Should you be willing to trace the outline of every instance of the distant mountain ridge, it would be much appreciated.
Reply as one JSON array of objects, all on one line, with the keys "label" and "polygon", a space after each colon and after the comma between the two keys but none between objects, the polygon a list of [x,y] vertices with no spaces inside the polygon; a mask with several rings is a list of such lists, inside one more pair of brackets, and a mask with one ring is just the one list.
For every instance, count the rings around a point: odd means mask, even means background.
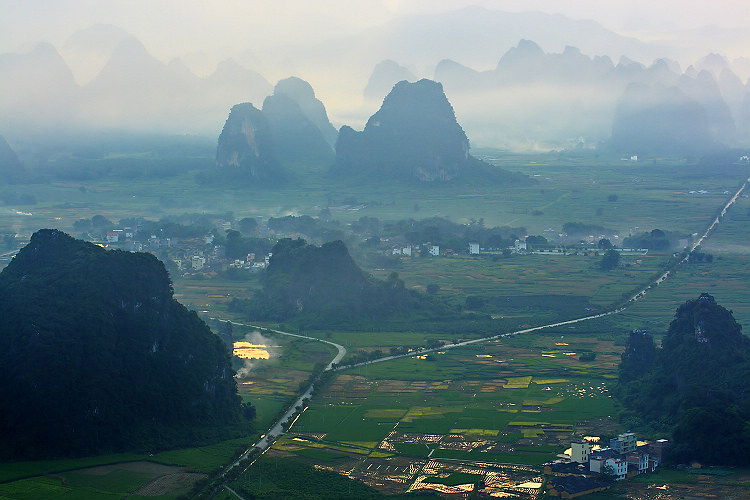
[{"label": "distant mountain ridge", "polygon": [[274,93],[263,101],[263,113],[268,120],[273,137],[276,156],[283,161],[299,164],[307,164],[327,166],[333,161],[337,132],[329,120],[323,103],[316,98],[313,90],[309,83],[296,77],[291,77],[278,82],[274,89]]},{"label": "distant mountain ridge", "polygon": [[[513,13],[469,6],[449,13],[403,18],[357,34],[300,47],[292,42],[269,51],[255,50],[257,67],[282,68],[313,81],[335,122],[362,125],[370,112],[369,104],[382,98],[397,81],[428,77],[441,82],[471,143],[520,151],[579,148],[601,148],[609,143],[617,104],[630,83],[677,88],[705,109],[712,146],[750,147],[750,88],[740,77],[750,74],[750,63],[741,58],[732,62],[712,52],[682,72],[673,60],[679,53],[660,46],[617,35],[594,22],[535,12]],[[27,54],[0,54],[0,132],[13,141],[26,135],[57,135],[62,131],[110,128],[131,131],[203,134],[214,135],[233,103],[252,102],[258,107],[272,92],[272,86],[262,75],[230,59],[218,64],[213,74],[200,78],[179,60],[160,62],[136,39],[116,26],[96,25],[73,34],[61,50],[72,66],[82,66],[90,56],[92,67],[100,68],[87,84],[79,85],[65,61],[51,44],[42,44]],[[335,145],[335,129],[298,101],[302,114],[318,128],[329,145]],[[661,58],[647,67],[637,61],[652,60],[657,48]],[[364,86],[366,101],[361,104],[351,97],[361,98]]]},{"label": "distant mountain ridge", "polygon": [[19,182],[25,178],[25,170],[17,155],[6,141],[4,137],[0,135],[0,184],[7,183],[12,183]]},{"label": "distant mountain ridge", "polygon": [[335,175],[366,178],[376,181],[393,181],[444,182],[476,175],[478,179],[497,180],[507,174],[505,181],[520,180],[499,169],[493,169],[469,154],[469,140],[457,121],[452,107],[445,95],[441,83],[426,79],[411,83],[403,81],[396,84],[384,100],[380,109],[371,116],[362,132],[357,132],[346,126],[342,127],[336,147],[336,160],[332,169]]},{"label": "distant mountain ridge", "polygon": [[223,113],[234,103],[246,101],[261,102],[272,90],[271,84],[256,72],[242,67],[230,60],[220,63],[213,74],[203,78],[196,76],[178,59],[165,64],[153,57],[138,39],[124,35],[96,76],[84,85],[79,85],[58,51],[51,44],[40,44],[28,54],[0,54],[0,130],[28,132],[67,130],[77,127],[83,130],[94,127],[98,130],[108,128],[155,132],[203,133],[216,129],[221,122]]},{"label": "distant mountain ridge", "polygon": [[[674,154],[693,153],[702,147],[750,145],[750,136],[741,102],[748,102],[750,91],[727,66],[725,61],[704,62],[703,66],[712,68],[720,77],[705,69],[697,70],[691,66],[682,74],[677,63],[659,58],[649,68],[624,57],[615,65],[608,56],[588,57],[575,47],[566,47],[562,53],[545,53],[538,44],[529,40],[521,40],[516,47],[512,48],[501,57],[495,69],[479,72],[450,60],[442,60],[435,69],[435,78],[443,83],[454,104],[468,118],[464,121],[469,134],[481,143],[510,144],[523,148],[522,144],[545,143],[569,147],[599,148],[610,143],[610,133],[613,129],[622,130],[622,114],[632,101],[632,95],[625,92],[633,84],[657,87],[674,88],[701,107],[706,116],[706,137],[687,150],[681,149],[680,141],[667,144],[665,148]],[[612,146],[618,150],[647,154],[652,150],[639,149],[642,144],[636,141],[625,145],[620,134],[612,139]],[[664,101],[652,111],[669,107]],[[668,123],[669,117],[660,117],[659,122]],[[632,129],[637,130],[640,125],[633,123]]]},{"label": "distant mountain ridge", "polygon": [[643,84],[631,84],[618,102],[613,123],[611,146],[620,153],[639,152],[643,154],[647,153],[678,154],[682,153],[697,154],[712,146],[708,117],[705,108],[676,87],[665,88],[660,86],[653,87]]}]

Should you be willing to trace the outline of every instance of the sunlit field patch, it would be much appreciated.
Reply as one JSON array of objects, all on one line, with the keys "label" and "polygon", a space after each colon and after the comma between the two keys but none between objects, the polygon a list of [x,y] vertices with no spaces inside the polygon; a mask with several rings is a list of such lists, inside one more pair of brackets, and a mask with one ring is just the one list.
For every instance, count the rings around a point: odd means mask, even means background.
[{"label": "sunlit field patch", "polygon": [[478,436],[488,436],[493,437],[499,434],[499,430],[487,429],[451,429],[449,433],[456,434],[462,434]]},{"label": "sunlit field patch", "polygon": [[254,344],[249,342],[239,341],[233,343],[233,355],[242,359],[269,359],[270,355],[265,344]]},{"label": "sunlit field patch", "polygon": [[526,377],[514,377],[508,378],[508,380],[503,387],[507,389],[523,389],[528,388],[533,376],[528,376]]},{"label": "sunlit field patch", "polygon": [[569,380],[567,379],[559,378],[551,379],[539,378],[532,381],[536,384],[544,385],[551,384],[556,384],[560,383],[569,382]]},{"label": "sunlit field patch", "polygon": [[409,410],[402,420],[405,422],[412,422],[416,419],[439,417],[447,413],[454,412],[462,412],[463,410],[459,408],[423,407],[414,407],[409,409]]}]

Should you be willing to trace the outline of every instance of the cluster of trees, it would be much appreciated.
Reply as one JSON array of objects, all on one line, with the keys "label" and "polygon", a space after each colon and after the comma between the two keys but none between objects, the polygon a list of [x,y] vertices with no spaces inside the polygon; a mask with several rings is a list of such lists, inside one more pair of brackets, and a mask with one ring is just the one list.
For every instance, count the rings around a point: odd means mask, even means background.
[{"label": "cluster of trees", "polygon": [[91,159],[74,158],[66,159],[62,158],[52,162],[39,164],[34,171],[37,176],[37,181],[50,180],[54,179],[77,182],[90,181],[106,178],[133,180],[157,179],[178,176],[189,170],[205,170],[211,166],[210,158],[192,158],[188,157],[174,158],[141,158],[135,157],[130,157]]},{"label": "cluster of trees", "polygon": [[673,247],[674,245],[667,233],[659,229],[655,229],[650,232],[644,232],[624,238],[623,241],[623,247],[628,248],[643,248],[656,251],[664,251]]},{"label": "cluster of trees", "polygon": [[712,296],[704,293],[696,299],[690,300],[679,307],[662,342],[661,350],[657,348],[651,335],[642,331],[632,331],[621,362],[617,393],[625,408],[623,418],[629,427],[646,429],[653,433],[672,433],[674,444],[669,454],[675,461],[682,462],[697,460],[712,464],[745,465],[750,464],[750,456],[746,453],[750,444],[750,397],[745,384],[750,378],[750,339],[743,335],[731,312],[716,303]]},{"label": "cluster of trees", "polygon": [[713,262],[713,254],[696,251],[694,251],[689,254],[688,258],[688,262],[692,264],[695,263],[703,263],[701,262],[709,263]]},{"label": "cluster of trees", "polygon": [[253,416],[250,408],[242,408],[233,376],[228,348],[198,317],[174,299],[172,287],[163,264],[151,254],[109,251],[73,238],[57,230],[39,230],[0,275],[0,409],[1,457],[25,457],[88,454],[132,449],[145,450],[191,444],[250,431],[243,415]]},{"label": "cluster of trees", "polygon": [[620,263],[621,257],[619,252],[613,249],[608,249],[604,254],[601,259],[600,264],[601,269],[606,271],[614,269],[618,267]]},{"label": "cluster of trees", "polygon": [[243,236],[240,232],[233,230],[226,231],[226,238],[219,235],[215,236],[213,243],[217,245],[224,245],[226,250],[226,257],[229,259],[239,259],[244,260],[249,253],[254,253],[259,257],[267,254],[271,249],[273,244],[269,239],[250,236]]},{"label": "cluster of trees", "polygon": [[329,242],[319,247],[302,240],[281,239],[272,249],[273,256],[263,278],[263,288],[248,303],[234,302],[233,307],[243,309],[253,320],[270,320],[279,321],[295,318],[309,328],[331,327],[337,325],[386,320],[390,317],[411,317],[416,314],[435,318],[450,309],[433,296],[424,295],[407,288],[395,272],[384,280],[376,280],[362,271],[352,259],[345,245],[340,241]]},{"label": "cluster of trees", "polygon": [[117,228],[122,229],[128,227],[134,230],[133,240],[145,242],[153,235],[162,238],[173,238],[188,239],[201,238],[211,233],[220,236],[214,229],[217,219],[230,219],[234,216],[230,213],[220,215],[198,214],[185,214],[178,216],[167,216],[157,221],[145,219],[141,217],[132,217],[120,219],[117,223],[100,214],[94,216],[89,219],[79,219],[73,223],[73,229],[78,232],[85,233],[90,232],[102,236],[109,230]]}]

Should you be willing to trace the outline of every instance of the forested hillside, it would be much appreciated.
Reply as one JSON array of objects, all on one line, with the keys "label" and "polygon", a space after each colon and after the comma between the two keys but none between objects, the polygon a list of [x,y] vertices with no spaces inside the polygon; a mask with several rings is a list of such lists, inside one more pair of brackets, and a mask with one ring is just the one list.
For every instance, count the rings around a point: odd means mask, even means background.
[{"label": "forested hillside", "polygon": [[674,447],[670,454],[675,461],[698,460],[716,464],[749,464],[750,460],[747,450],[750,445],[750,397],[746,386],[750,376],[750,339],[741,333],[741,327],[734,319],[730,311],[717,304],[711,295],[704,293],[698,298],[687,302],[679,307],[663,341],[661,349],[657,349],[651,336],[642,332],[633,332],[623,355],[620,371],[619,397],[627,408],[626,416],[629,424],[648,426],[660,431],[673,431]]},{"label": "forested hillside", "polygon": [[45,229],[35,233],[28,244],[0,274],[0,418],[0,456],[24,457],[87,454],[126,449],[152,450],[156,448],[189,444],[228,433],[244,420],[227,349],[194,312],[190,312],[173,298],[172,286],[164,266],[152,254],[105,250],[98,246],[75,239],[60,231]]},{"label": "forested hillside", "polygon": [[284,320],[292,318],[302,319],[310,327],[322,326],[333,327],[343,324],[355,324],[364,325],[377,321],[381,322],[398,317],[435,317],[444,312],[447,306],[417,292],[406,288],[403,281],[394,273],[384,281],[375,280],[362,271],[352,259],[344,243],[340,241],[334,241],[318,247],[301,240],[283,239],[275,245],[264,280],[263,290],[257,294],[249,304],[249,314],[252,319],[265,320]]}]

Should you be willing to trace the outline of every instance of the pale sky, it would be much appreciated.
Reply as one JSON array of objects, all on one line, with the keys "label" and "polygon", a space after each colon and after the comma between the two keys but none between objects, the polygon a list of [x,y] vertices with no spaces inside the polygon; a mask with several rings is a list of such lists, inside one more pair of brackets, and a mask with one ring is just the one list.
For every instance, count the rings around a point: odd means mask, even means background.
[{"label": "pale sky", "polygon": [[[90,42],[83,46],[63,46],[72,34],[99,24],[118,26],[141,41],[151,55],[165,63],[179,57],[195,74],[206,77],[214,72],[219,61],[232,58],[247,68],[260,72],[270,84],[294,74],[308,81],[325,104],[333,124],[359,126],[376,110],[376,104],[362,100],[363,91],[377,62],[388,56],[409,67],[416,78],[433,78],[435,65],[443,58],[452,58],[479,71],[494,68],[502,55],[519,41],[516,34],[500,46],[465,47],[456,42],[457,56],[429,52],[430,47],[380,47],[372,46],[388,40],[389,29],[372,30],[373,38],[365,36],[344,38],[410,16],[441,14],[474,5],[497,11],[560,14],[574,20],[593,20],[611,31],[652,43],[640,54],[606,52],[617,48],[589,44],[582,49],[587,56],[606,55],[617,61],[623,54],[649,65],[657,56],[677,59],[683,70],[710,52],[722,53],[730,62],[745,57],[734,68],[744,83],[750,75],[750,0],[0,0],[0,53],[27,53],[39,42],[50,42],[57,48],[81,86],[95,79],[108,60],[120,34],[107,48]],[[547,52],[560,51],[571,41],[560,39],[541,47]],[[429,26],[429,20],[415,19],[400,26],[409,29]],[[402,36],[400,43],[419,42]],[[449,51],[453,40],[446,40]],[[113,31],[104,29],[106,37]]]},{"label": "pale sky", "polygon": [[538,11],[563,14],[574,19],[592,19],[614,31],[647,39],[672,38],[675,32],[712,25],[722,29],[743,28],[750,30],[750,2],[746,0],[0,0],[0,53],[22,51],[37,41],[48,41],[59,47],[74,32],[97,23],[115,24],[135,35],[158,57],[164,60],[200,50],[212,52],[237,47],[248,48],[281,42],[291,39],[298,41],[314,40],[353,32],[384,23],[399,16],[447,11],[471,5],[506,11]]}]

